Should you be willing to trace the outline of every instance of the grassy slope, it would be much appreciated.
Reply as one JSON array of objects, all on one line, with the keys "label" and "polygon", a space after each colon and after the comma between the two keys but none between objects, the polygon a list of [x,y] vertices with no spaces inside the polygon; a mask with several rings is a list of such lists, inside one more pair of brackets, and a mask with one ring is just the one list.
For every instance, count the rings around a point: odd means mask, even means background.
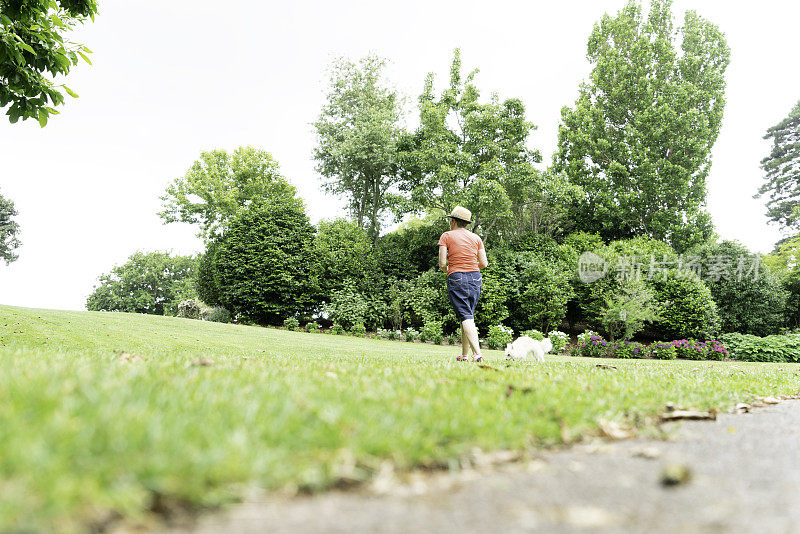
[{"label": "grassy slope", "polygon": [[[600,417],[641,426],[668,401],[695,408],[727,407],[751,394],[772,395],[795,393],[800,389],[800,365],[705,362],[614,361],[617,370],[597,369],[598,360],[552,356],[545,364],[518,363],[507,367],[500,352],[488,352],[490,369],[452,361],[456,348],[303,333],[134,314],[47,311],[0,306],[0,530],[77,530],[113,511],[134,518],[146,513],[156,495],[191,505],[215,505],[235,498],[242,485],[256,484],[269,489],[292,486],[319,490],[337,482],[368,479],[383,459],[390,459],[402,468],[446,465],[467,454],[472,447],[523,449],[560,443],[595,431]],[[120,362],[117,355],[120,350],[144,356],[145,362]],[[200,356],[215,360],[213,366],[191,366]]]}]

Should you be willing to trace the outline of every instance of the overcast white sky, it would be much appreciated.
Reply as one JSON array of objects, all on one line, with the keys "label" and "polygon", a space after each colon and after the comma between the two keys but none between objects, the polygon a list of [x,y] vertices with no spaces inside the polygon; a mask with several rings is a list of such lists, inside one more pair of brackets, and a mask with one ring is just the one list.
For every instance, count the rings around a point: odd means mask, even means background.
[{"label": "overcast white sky", "polygon": [[[100,14],[74,37],[94,51],[93,64],[76,67],[66,83],[81,96],[68,102],[43,130],[33,121],[11,125],[0,115],[0,193],[16,203],[23,242],[17,262],[0,265],[0,304],[81,310],[99,275],[124,262],[136,250],[170,250],[184,255],[202,250],[194,228],[184,225],[163,226],[157,215],[160,195],[171,180],[183,174],[203,150],[251,145],[270,151],[307,203],[312,221],[343,215],[341,201],[321,194],[311,155],[315,141],[312,126],[326,95],[325,67],[337,56],[360,57],[372,51],[392,61],[388,76],[414,104],[429,70],[444,84],[454,48],[461,47],[464,69],[480,68],[477,84],[485,96],[518,97],[526,103],[528,118],[540,127],[530,139],[548,164],[554,148],[561,107],[574,103],[579,82],[587,76],[586,41],[594,23],[605,13],[617,13],[625,0],[507,1],[297,1],[289,2],[181,0],[100,0]],[[781,234],[766,223],[762,201],[751,198],[762,180],[759,162],[769,151],[764,130],[785,117],[800,97],[796,25],[800,18],[800,3],[780,1],[680,0],[672,6],[678,23],[686,9],[694,9],[721,27],[732,49],[724,126],[714,150],[709,186],[709,207],[720,236],[741,241],[753,250],[768,252]]]}]

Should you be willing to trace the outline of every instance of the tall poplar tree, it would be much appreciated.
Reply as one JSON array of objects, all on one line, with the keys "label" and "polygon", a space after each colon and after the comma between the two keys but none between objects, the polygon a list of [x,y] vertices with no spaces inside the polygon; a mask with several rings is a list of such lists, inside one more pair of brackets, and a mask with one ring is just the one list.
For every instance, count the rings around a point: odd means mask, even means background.
[{"label": "tall poplar tree", "polygon": [[780,225],[785,229],[800,230],[800,100],[787,117],[779,123],[768,129],[764,139],[772,139],[773,145],[770,155],[762,160],[761,166],[765,173],[765,182],[760,188],[756,197],[769,193],[769,199],[767,203],[767,215],[770,220]]},{"label": "tall poplar tree", "polygon": [[725,37],[718,27],[691,11],[686,12],[682,28],[674,29],[670,0],[652,0],[649,14],[645,18],[640,2],[631,0],[615,17],[606,15],[595,26],[588,41],[587,57],[593,67],[589,80],[581,85],[579,96],[573,108],[563,107],[557,151],[554,157],[555,170],[566,173],[572,182],[583,187],[585,193],[578,218],[581,230],[600,233],[605,238],[616,239],[645,235],[668,242],[680,252],[713,236],[712,223],[706,209],[706,181],[711,165],[711,151],[720,130],[725,104],[725,75],[730,53]]}]

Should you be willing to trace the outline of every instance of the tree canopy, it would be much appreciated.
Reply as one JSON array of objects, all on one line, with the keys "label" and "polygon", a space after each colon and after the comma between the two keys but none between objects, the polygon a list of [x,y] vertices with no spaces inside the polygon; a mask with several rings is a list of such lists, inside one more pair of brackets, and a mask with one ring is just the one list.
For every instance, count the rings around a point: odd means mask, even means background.
[{"label": "tree canopy", "polygon": [[199,235],[208,240],[221,235],[227,222],[242,208],[266,198],[294,198],[295,190],[280,173],[278,162],[267,152],[249,146],[237,148],[231,155],[224,150],[214,150],[202,153],[185,175],[174,180],[161,198],[164,209],[158,214],[166,223],[183,222],[200,225]]},{"label": "tree canopy", "polygon": [[769,219],[787,229],[800,230],[800,101],[798,101],[787,117],[776,125],[768,129],[764,139],[772,139],[773,144],[770,154],[762,160],[761,165],[765,175],[765,182],[760,188],[756,197],[769,193],[769,199],[767,203],[767,215]]},{"label": "tree canopy", "polygon": [[480,92],[473,82],[478,71],[474,70],[464,77],[462,73],[460,52],[457,48],[451,65],[449,86],[437,98],[434,92],[434,74],[428,73],[423,93],[419,97],[420,125],[415,132],[406,135],[401,143],[399,156],[402,172],[399,188],[408,196],[404,210],[417,213],[435,210],[448,213],[457,205],[463,205],[472,211],[476,227],[487,233],[500,223],[509,219],[515,206],[524,204],[527,194],[539,182],[539,176],[532,164],[541,160],[540,153],[527,147],[528,135],[536,127],[525,119],[525,106],[520,99],[508,99],[501,102],[495,95],[486,103],[479,103]]},{"label": "tree canopy", "polygon": [[725,75],[730,53],[724,34],[714,25],[691,11],[686,12],[683,26],[674,31],[670,0],[652,0],[649,15],[644,17],[640,3],[632,0],[614,17],[606,15],[595,26],[588,42],[587,57],[593,67],[589,80],[581,85],[579,96],[573,108],[563,107],[557,152],[554,157],[555,170],[566,173],[572,182],[583,187],[585,196],[579,218],[582,230],[599,233],[609,240],[644,235],[667,241],[680,251],[708,239],[714,233],[710,217],[705,209],[706,180],[711,164],[711,150],[718,136],[725,105]]},{"label": "tree canopy", "polygon": [[196,258],[187,256],[172,256],[166,252],[135,252],[124,265],[114,267],[110,273],[99,276],[99,284],[88,298],[86,306],[88,311],[119,311],[162,315],[176,313],[179,301],[195,297],[193,285],[197,263]]},{"label": "tree canopy", "polygon": [[0,109],[9,106],[7,112],[10,122],[14,123],[21,119],[36,118],[42,127],[46,125],[50,115],[59,113],[54,107],[63,103],[64,97],[62,90],[71,96],[78,97],[67,85],[54,83],[56,75],[67,75],[80,60],[91,63],[87,55],[92,52],[86,47],[66,40],[64,36],[76,26],[97,13],[97,0],[0,0]]},{"label": "tree canopy", "polygon": [[386,86],[382,79],[382,71],[386,64],[384,60],[371,54],[356,63],[341,58],[332,65],[326,105],[315,123],[318,141],[314,156],[318,163],[317,170],[326,180],[324,186],[327,191],[347,198],[349,210],[359,227],[365,228],[374,244],[380,232],[382,216],[389,206],[391,198],[388,193],[397,180],[396,145],[402,131],[400,124],[402,114],[401,101],[396,91]]},{"label": "tree canopy", "polygon": [[0,195],[0,259],[4,260],[6,264],[16,260],[17,256],[14,252],[21,244],[18,238],[19,229],[19,225],[13,218],[18,214],[12,201],[7,199]]}]

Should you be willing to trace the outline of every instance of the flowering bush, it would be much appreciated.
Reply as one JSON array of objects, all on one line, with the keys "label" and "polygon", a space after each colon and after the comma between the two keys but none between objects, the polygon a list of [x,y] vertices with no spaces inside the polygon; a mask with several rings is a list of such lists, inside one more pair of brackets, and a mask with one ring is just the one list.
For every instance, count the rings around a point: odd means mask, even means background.
[{"label": "flowering bush", "polygon": [[704,343],[706,350],[705,355],[706,359],[713,360],[721,360],[730,358],[729,352],[723,344],[722,342],[714,340],[708,340]]},{"label": "flowering bush", "polygon": [[378,328],[376,332],[378,338],[385,339],[390,339],[390,335],[393,335],[393,331],[381,328]]},{"label": "flowering bush", "polygon": [[342,335],[345,333],[344,329],[341,325],[337,324],[333,324],[330,329],[330,333],[336,335]]},{"label": "flowering bush", "polygon": [[578,345],[581,356],[592,357],[602,357],[606,354],[608,347],[608,342],[600,336],[591,333],[587,338],[586,342],[579,341]]},{"label": "flowering bush", "polygon": [[651,344],[648,348],[648,353],[653,359],[671,360],[677,358],[677,349],[672,343],[660,342]]},{"label": "flowering bush", "polygon": [[568,340],[568,336],[566,333],[559,331],[552,331],[547,336],[550,340],[553,346],[552,352],[556,354],[561,353],[567,345]]},{"label": "flowering bush", "polygon": [[581,334],[580,333],[577,337],[579,343],[583,343],[585,344],[589,342],[589,340],[592,336],[596,336],[599,337],[599,336],[596,332],[589,330],[587,330]]},{"label": "flowering bush", "polygon": [[487,337],[487,343],[490,349],[504,349],[507,344],[511,343],[513,336],[513,330],[510,328],[503,325],[494,325],[489,327],[489,331]]},{"label": "flowering bush", "polygon": [[[541,331],[534,329],[526,330],[520,333],[521,336],[527,336],[535,340],[540,341],[544,339],[544,335]],[[555,349],[555,343],[554,346]]]},{"label": "flowering bush", "polygon": [[356,323],[350,328],[350,332],[353,336],[360,337],[364,337],[366,334],[366,330],[365,326],[361,323]]},{"label": "flowering bush", "polygon": [[622,341],[624,342],[619,342],[612,345],[609,351],[609,356],[611,356],[623,359],[636,358],[641,358],[645,356],[645,347],[640,343],[629,341]]},{"label": "flowering bush", "polygon": [[408,342],[412,342],[418,339],[420,334],[420,333],[413,328],[409,328],[404,332],[405,340]]},{"label": "flowering bush", "polygon": [[316,321],[310,321],[312,322],[308,322],[305,326],[306,331],[310,333],[317,333],[320,331],[321,327]]}]

